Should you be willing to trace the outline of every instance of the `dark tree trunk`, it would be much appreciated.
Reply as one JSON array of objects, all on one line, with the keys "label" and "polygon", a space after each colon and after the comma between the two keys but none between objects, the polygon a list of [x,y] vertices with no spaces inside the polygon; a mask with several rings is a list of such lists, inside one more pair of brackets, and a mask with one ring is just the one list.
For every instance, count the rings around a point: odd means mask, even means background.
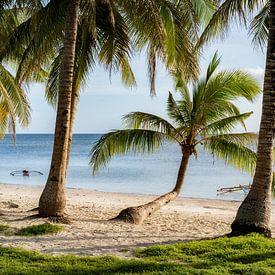
[{"label": "dark tree trunk", "polygon": [[78,22],[79,6],[80,0],[71,0],[69,2],[68,13],[65,32],[64,45],[64,49],[61,64],[61,68],[59,88],[58,103],[53,151],[51,165],[46,185],[40,198],[39,205],[39,213],[41,216],[62,217],[66,206],[65,183],[66,178],[67,158],[68,142],[69,138],[71,105],[72,88],[76,39]]},{"label": "dark tree trunk", "polygon": [[175,186],[173,190],[167,193],[148,203],[139,206],[126,208],[120,212],[118,216],[112,220],[120,220],[131,223],[138,224],[142,224],[144,220],[165,205],[176,198],[179,194],[183,184],[186,171],[191,153],[191,151],[188,147],[187,149],[183,150],[183,154],[178,172],[177,181]]},{"label": "dark tree trunk", "polygon": [[259,136],[259,140],[258,144],[256,169],[252,185],[249,193],[239,208],[235,219],[231,226],[232,229],[231,236],[242,235],[252,232],[257,232],[269,237],[271,236],[271,231],[269,226],[271,214],[271,201],[272,203],[271,193],[273,170],[273,143],[274,139],[275,103],[275,0],[271,0],[270,16],[269,23],[269,38],[267,50],[266,65],[264,83],[263,98],[262,113]]},{"label": "dark tree trunk", "polygon": [[79,101],[79,87],[76,86],[76,80],[74,80],[73,84],[71,101],[70,114],[70,122],[69,137],[68,141],[67,158],[67,163],[66,172],[69,164],[69,163],[71,148],[72,143],[73,139],[73,131],[76,114],[78,101]]}]

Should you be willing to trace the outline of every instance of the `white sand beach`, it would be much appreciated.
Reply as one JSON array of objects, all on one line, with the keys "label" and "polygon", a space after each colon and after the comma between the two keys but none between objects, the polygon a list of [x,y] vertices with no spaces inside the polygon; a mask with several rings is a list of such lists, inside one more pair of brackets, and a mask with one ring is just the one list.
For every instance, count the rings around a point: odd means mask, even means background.
[{"label": "white sand beach", "polygon": [[[164,244],[218,236],[230,232],[230,226],[240,202],[232,201],[186,198],[179,198],[166,206],[146,220],[143,225],[135,225],[114,221],[107,221],[125,207],[137,205],[152,200],[155,196],[102,192],[79,189],[67,189],[68,202],[66,212],[72,223],[64,225],[64,230],[60,233],[53,235],[34,237],[8,236],[0,233],[0,243],[4,246],[10,246],[36,250],[54,255],[71,253],[82,255],[110,255],[131,256],[131,249],[139,247],[143,247],[155,244]],[[37,206],[42,187],[36,186],[0,184],[0,224],[9,224],[13,229],[46,222],[48,220],[30,216],[36,213],[28,211]],[[275,232],[275,206],[273,205],[273,212],[271,224],[272,231]]]}]

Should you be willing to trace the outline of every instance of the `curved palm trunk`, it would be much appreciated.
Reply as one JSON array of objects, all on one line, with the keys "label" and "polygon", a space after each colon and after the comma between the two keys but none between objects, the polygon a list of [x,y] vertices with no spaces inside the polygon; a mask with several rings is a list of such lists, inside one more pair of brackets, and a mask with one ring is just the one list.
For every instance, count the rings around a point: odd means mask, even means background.
[{"label": "curved palm trunk", "polygon": [[271,231],[269,227],[271,212],[271,191],[273,171],[273,151],[275,110],[274,106],[275,102],[275,0],[271,0],[270,18],[269,25],[269,38],[267,50],[266,65],[264,84],[263,97],[262,113],[257,154],[257,158],[256,169],[251,189],[249,193],[239,208],[235,219],[231,226],[232,230],[231,235],[241,235],[253,232],[257,232],[265,235],[269,237],[271,236]]},{"label": "curved palm trunk", "polygon": [[65,32],[64,45],[64,50],[62,58],[59,89],[58,104],[56,122],[53,152],[50,171],[48,177],[47,182],[39,201],[39,214],[42,216],[51,216],[58,217],[63,216],[66,204],[65,187],[67,161],[68,139],[69,139],[71,98],[73,77],[76,37],[77,33],[79,6],[80,0],[71,0],[69,3],[67,20]]},{"label": "curved palm trunk", "polygon": [[191,153],[190,149],[185,149],[187,150],[183,150],[183,154],[178,172],[176,184],[173,190],[167,193],[148,203],[139,206],[126,208],[120,212],[118,216],[112,220],[122,220],[126,222],[137,224],[141,224],[146,218],[158,210],[163,206],[167,204],[178,196],[182,187],[188,163]]}]

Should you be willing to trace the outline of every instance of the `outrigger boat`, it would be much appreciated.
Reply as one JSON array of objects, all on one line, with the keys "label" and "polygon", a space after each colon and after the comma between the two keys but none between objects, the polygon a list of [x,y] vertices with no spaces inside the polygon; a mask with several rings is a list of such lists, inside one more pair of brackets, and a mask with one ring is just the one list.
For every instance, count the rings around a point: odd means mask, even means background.
[{"label": "outrigger boat", "polygon": [[243,191],[246,195],[249,191],[251,186],[250,184],[246,185],[242,185],[231,187],[226,187],[218,189],[217,192],[218,194],[222,194],[232,192]]},{"label": "outrigger boat", "polygon": [[15,176],[23,176],[38,175],[43,175],[43,173],[39,171],[31,170],[23,170],[21,171],[14,171],[10,172],[10,175]]}]

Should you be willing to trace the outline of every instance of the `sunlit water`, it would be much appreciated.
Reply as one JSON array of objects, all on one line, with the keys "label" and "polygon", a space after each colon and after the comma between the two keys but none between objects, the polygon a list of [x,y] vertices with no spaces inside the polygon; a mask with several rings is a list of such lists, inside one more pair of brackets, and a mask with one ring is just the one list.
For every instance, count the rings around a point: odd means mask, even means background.
[{"label": "sunlit water", "polygon": [[[178,146],[174,144],[165,143],[162,148],[153,154],[148,155],[134,154],[129,154],[114,158],[108,166],[100,171],[96,176],[93,176],[91,170],[88,165],[89,159],[89,151],[94,143],[101,136],[97,134],[76,134],[74,136],[68,174],[67,187],[80,188],[113,192],[119,192],[143,194],[161,194],[170,190],[173,186],[176,180],[177,172],[181,156]],[[5,183],[35,185],[42,185],[45,183],[50,164],[53,142],[53,135],[47,134],[19,134],[17,137],[17,142],[14,146],[11,136],[8,135],[5,139],[0,141],[0,155],[1,159],[0,172],[0,182]],[[236,192],[217,196],[217,189],[224,187],[229,187],[241,184],[248,184],[251,180],[250,176],[224,164],[224,162],[213,158],[213,156],[204,152],[199,147],[198,159],[196,160],[192,157],[189,165],[183,189],[181,195],[190,197],[241,200],[245,197],[243,192]],[[44,176],[32,175],[29,177],[15,176],[11,176],[10,172],[14,170],[23,170],[23,169],[43,171]]]}]

